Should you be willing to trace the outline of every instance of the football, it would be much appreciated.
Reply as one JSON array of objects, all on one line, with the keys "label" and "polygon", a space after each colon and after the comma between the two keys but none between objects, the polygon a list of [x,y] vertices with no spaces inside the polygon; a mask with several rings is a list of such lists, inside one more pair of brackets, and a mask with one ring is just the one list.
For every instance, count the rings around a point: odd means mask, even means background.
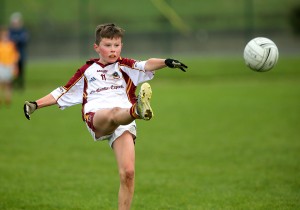
[{"label": "football", "polygon": [[270,70],[276,65],[278,58],[279,54],[278,49],[275,43],[271,40],[267,38],[263,37],[258,37],[249,41],[245,47],[244,52],[244,59],[247,66],[251,69],[258,72],[265,72]]}]

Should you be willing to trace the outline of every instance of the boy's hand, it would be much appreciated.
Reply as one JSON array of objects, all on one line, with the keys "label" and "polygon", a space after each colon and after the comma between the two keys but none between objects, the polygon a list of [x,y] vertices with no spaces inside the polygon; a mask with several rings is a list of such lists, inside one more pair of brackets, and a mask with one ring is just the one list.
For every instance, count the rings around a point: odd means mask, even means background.
[{"label": "boy's hand", "polygon": [[186,65],[177,60],[171,59],[169,58],[165,60],[165,63],[168,67],[173,68],[178,68],[185,72],[186,72],[185,68],[188,68]]},{"label": "boy's hand", "polygon": [[29,120],[30,120],[30,116],[38,107],[37,103],[35,102],[31,102],[25,101],[23,109],[24,109],[24,113],[26,118]]}]

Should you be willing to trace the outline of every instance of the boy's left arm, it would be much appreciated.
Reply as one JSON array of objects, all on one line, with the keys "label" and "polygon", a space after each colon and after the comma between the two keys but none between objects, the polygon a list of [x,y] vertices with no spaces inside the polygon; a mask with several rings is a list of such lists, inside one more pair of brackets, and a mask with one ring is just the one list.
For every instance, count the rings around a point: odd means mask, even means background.
[{"label": "boy's left arm", "polygon": [[170,68],[178,68],[185,72],[186,72],[186,68],[189,68],[186,65],[177,60],[168,58],[169,59],[151,58],[147,60],[145,64],[145,71],[153,71],[161,69],[168,66]]}]

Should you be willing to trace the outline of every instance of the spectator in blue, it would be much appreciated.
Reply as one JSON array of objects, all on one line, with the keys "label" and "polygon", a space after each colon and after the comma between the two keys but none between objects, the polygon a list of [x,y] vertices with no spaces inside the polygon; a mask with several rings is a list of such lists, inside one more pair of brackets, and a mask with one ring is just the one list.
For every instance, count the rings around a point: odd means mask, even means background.
[{"label": "spectator in blue", "polygon": [[10,39],[14,42],[16,46],[20,56],[19,58],[18,65],[19,73],[17,78],[16,79],[15,84],[18,89],[24,90],[25,88],[25,68],[27,52],[26,51],[27,44],[29,37],[29,35],[26,29],[24,28],[23,23],[22,14],[18,12],[16,12],[11,15],[10,20],[10,24],[9,33]]}]

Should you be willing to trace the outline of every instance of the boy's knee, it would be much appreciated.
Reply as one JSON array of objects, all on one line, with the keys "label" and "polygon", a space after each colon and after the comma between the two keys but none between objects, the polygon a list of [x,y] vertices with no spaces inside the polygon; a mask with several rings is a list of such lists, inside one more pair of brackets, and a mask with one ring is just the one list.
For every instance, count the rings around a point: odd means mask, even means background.
[{"label": "boy's knee", "polygon": [[113,109],[112,107],[109,117],[110,122],[114,124],[117,124],[116,119],[116,117],[117,119],[116,114],[120,112],[121,108],[119,107],[114,107]]},{"label": "boy's knee", "polygon": [[122,172],[120,172],[120,178],[122,183],[124,183],[128,184],[132,183],[134,179],[135,173],[134,169],[127,169]]}]

